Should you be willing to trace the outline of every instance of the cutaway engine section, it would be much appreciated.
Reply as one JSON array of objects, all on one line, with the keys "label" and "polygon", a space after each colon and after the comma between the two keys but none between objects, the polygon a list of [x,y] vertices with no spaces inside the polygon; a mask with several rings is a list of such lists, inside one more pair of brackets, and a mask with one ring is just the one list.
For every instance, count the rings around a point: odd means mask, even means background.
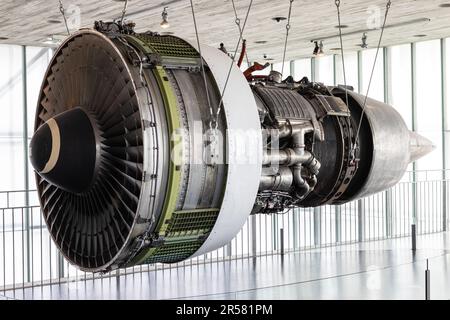
[{"label": "cutaway engine section", "polygon": [[[326,86],[303,79],[297,83],[290,77],[283,82],[280,75],[273,72],[267,77],[253,77],[251,68],[243,74],[222,51],[206,46],[198,48],[196,44],[173,36],[164,36],[154,33],[135,33],[131,24],[97,22],[94,30],[83,30],[70,36],[55,53],[45,76],[36,113],[35,133],[30,145],[30,157],[34,168],[43,215],[52,238],[62,253],[70,262],[86,271],[103,272],[144,263],[173,263],[214,250],[230,242],[239,231],[251,213],[280,213],[290,208],[340,204],[387,189],[400,180],[408,164],[432,150],[431,142],[409,131],[398,113],[391,106],[360,96],[347,88]],[[356,129],[361,118],[361,130]]]}]

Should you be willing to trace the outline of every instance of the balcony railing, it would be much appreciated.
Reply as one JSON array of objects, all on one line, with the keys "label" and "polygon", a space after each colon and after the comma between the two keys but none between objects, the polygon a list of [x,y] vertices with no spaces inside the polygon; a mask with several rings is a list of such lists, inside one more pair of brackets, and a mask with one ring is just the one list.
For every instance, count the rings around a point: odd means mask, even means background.
[{"label": "balcony railing", "polygon": [[326,206],[318,208],[296,209],[284,214],[279,214],[250,216],[240,232],[229,244],[213,252],[178,264],[166,265],[143,265],[103,275],[85,273],[70,265],[60,254],[51,239],[40,211],[36,191],[8,191],[0,192],[0,294],[9,290],[74,281],[84,281],[95,278],[103,278],[158,269],[167,270],[199,264],[213,263],[218,261],[249,258],[258,256],[279,254],[282,249],[285,253],[324,247],[410,236],[412,223],[415,217],[418,234],[436,233],[446,231],[448,227],[447,213],[450,184],[447,173],[442,171],[422,171],[406,173],[404,180],[388,191],[357,201],[340,206]]}]

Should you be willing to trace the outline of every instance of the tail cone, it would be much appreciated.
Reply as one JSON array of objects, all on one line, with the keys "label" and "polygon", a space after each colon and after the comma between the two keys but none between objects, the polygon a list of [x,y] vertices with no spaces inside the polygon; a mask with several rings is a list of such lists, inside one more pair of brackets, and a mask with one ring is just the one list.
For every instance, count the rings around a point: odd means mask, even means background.
[{"label": "tail cone", "polygon": [[434,144],[431,141],[415,132],[410,132],[410,158],[409,162],[411,163],[416,161],[430,153],[436,148]]}]

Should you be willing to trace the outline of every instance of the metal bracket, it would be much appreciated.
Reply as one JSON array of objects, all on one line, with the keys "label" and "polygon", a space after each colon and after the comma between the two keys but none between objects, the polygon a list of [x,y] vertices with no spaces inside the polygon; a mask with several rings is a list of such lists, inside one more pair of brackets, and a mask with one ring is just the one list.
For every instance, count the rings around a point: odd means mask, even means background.
[{"label": "metal bracket", "polygon": [[316,95],[316,97],[326,114],[325,116],[335,116],[350,117],[350,113],[347,105],[343,102],[341,98],[336,97],[332,96],[320,95]]},{"label": "metal bracket", "polygon": [[142,66],[145,68],[153,68],[154,66],[161,65],[162,63],[162,59],[160,55],[158,54],[152,53],[146,55],[147,59],[146,64]]},{"label": "metal bracket", "polygon": [[157,175],[155,174],[150,174],[144,171],[143,176],[143,182],[147,182],[153,180],[157,178]]},{"label": "metal bracket", "polygon": [[162,247],[166,241],[164,237],[160,236],[157,237],[159,238],[151,238],[150,243],[148,246],[149,247],[155,248]]},{"label": "metal bracket", "polygon": [[152,128],[156,127],[156,123],[148,120],[142,120],[142,127],[144,131],[148,128]]}]

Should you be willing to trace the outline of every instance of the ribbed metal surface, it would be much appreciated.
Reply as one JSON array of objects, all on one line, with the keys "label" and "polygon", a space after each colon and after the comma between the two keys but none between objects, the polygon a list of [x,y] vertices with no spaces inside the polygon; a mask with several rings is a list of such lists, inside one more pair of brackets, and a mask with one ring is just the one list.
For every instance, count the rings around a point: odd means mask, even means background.
[{"label": "ribbed metal surface", "polygon": [[276,119],[289,119],[308,120],[313,117],[310,104],[299,94],[295,91],[271,87],[271,88],[260,86],[255,86],[255,91],[261,98],[269,109],[272,115]]},{"label": "ribbed metal surface", "polygon": [[51,184],[37,175],[38,192],[41,200],[44,217],[54,241],[68,259],[81,266],[88,268],[96,268],[113,259],[125,242],[133,223],[138,205],[142,179],[143,143],[140,113],[131,78],[116,51],[113,47],[92,34],[84,34],[73,38],[59,51],[48,71],[40,97],[35,126],[37,128],[49,119],[67,110],[80,106],[96,119],[101,143],[101,158],[96,181],[91,189],[81,194],[69,193]]},{"label": "ribbed metal surface", "polygon": [[219,209],[197,209],[199,210],[181,211],[175,212],[172,219],[169,224],[168,233],[167,232],[168,237],[177,237],[189,235],[200,235],[203,233],[209,232],[212,227],[213,227],[218,215]]},{"label": "ribbed metal surface", "polygon": [[148,34],[136,34],[135,37],[150,47],[152,52],[158,54],[162,56],[179,57],[186,58],[198,58],[199,56],[198,52],[183,40],[179,38],[171,36],[159,36]]},{"label": "ribbed metal surface", "polygon": [[157,248],[151,256],[151,257],[142,262],[144,264],[161,263],[172,263],[181,261],[186,259],[198,250],[198,248],[202,245],[203,241],[197,240],[195,241],[180,243],[165,244],[163,247]]}]

